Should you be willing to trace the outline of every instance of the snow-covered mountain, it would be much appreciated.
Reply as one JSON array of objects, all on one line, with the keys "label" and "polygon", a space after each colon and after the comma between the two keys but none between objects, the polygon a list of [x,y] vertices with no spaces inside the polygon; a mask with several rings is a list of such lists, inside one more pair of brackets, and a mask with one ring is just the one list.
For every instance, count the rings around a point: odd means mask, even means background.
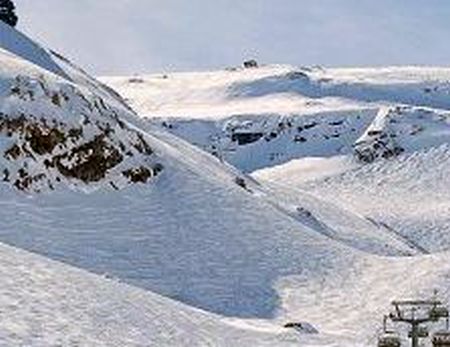
[{"label": "snow-covered mountain", "polygon": [[450,77],[450,69],[418,68],[346,69],[297,68],[288,66],[267,66],[257,69],[236,69],[214,72],[104,78],[103,80],[118,90],[140,114],[148,118],[150,122],[164,128],[247,172],[287,162],[300,157],[329,157],[339,155],[355,154],[360,160],[370,162],[379,157],[390,157],[408,151],[435,146],[449,141],[450,123],[448,88]]},{"label": "snow-covered mountain", "polygon": [[[0,345],[194,346],[357,346],[373,344],[382,315],[394,296],[426,295],[436,287],[444,298],[449,300],[447,239],[448,201],[446,190],[448,127],[444,81],[425,83],[425,74],[444,76],[444,71],[410,69],[348,72],[282,67],[202,73],[96,80],[55,52],[45,49],[12,28],[0,26],[0,168],[4,178],[0,185],[0,263],[3,281],[0,291],[0,312],[8,322],[0,327]],[[422,194],[411,198],[400,216],[376,203],[354,207],[368,196],[351,190],[361,187],[374,190],[383,183],[398,190],[389,196],[389,208],[394,209],[413,188]],[[414,223],[415,206],[427,205],[426,195],[441,192],[420,218],[434,226],[433,241],[428,243],[407,227]],[[298,330],[282,328],[287,321],[303,322]],[[307,169],[310,156],[325,156]],[[441,166],[435,171],[427,168],[429,161]],[[370,82],[359,84],[354,81],[362,76]],[[117,89],[127,101],[103,82]],[[365,312],[355,308],[364,303]],[[444,253],[426,255],[439,249]]]},{"label": "snow-covered mountain", "polygon": [[[253,172],[258,179],[270,179],[273,184],[287,186],[283,190],[299,189],[301,193],[313,195],[362,217],[373,224],[400,236],[423,251],[448,249],[449,215],[448,175],[450,168],[447,157],[450,138],[450,120],[448,90],[450,70],[446,68],[399,67],[370,69],[331,69],[282,66],[266,66],[259,68],[238,68],[215,72],[104,78],[103,80],[118,89],[149,123],[168,130],[246,172]],[[330,182],[340,181],[347,176],[345,188],[341,191]],[[313,192],[309,189],[313,184],[304,182],[315,179]],[[306,198],[296,204],[305,205]],[[337,223],[335,218],[328,225]]]}]

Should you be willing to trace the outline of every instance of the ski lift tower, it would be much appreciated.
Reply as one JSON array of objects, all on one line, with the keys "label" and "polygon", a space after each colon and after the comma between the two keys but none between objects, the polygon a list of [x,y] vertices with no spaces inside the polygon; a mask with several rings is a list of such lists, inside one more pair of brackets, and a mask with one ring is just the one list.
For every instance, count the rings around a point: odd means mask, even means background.
[{"label": "ski lift tower", "polygon": [[422,324],[433,322],[437,322],[441,319],[449,318],[449,313],[447,309],[442,303],[442,302],[436,299],[430,300],[416,300],[394,301],[392,303],[394,310],[388,315],[392,322],[397,322],[409,324],[411,326],[411,330],[409,331],[408,336],[411,340],[411,347],[419,347],[419,339],[428,337],[429,335],[428,328]]}]

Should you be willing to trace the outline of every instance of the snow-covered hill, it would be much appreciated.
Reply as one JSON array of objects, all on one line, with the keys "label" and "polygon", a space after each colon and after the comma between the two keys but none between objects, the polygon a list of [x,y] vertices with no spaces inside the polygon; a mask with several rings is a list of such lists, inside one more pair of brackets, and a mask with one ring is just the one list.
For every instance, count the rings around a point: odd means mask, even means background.
[{"label": "snow-covered hill", "polygon": [[[0,271],[4,272],[0,301],[0,312],[11,318],[0,336],[6,342],[37,346],[59,344],[138,346],[147,345],[279,346],[300,344],[306,346],[366,346],[373,342],[380,316],[395,295],[415,296],[439,287],[444,298],[449,300],[447,254],[428,255],[424,253],[448,248],[424,244],[421,239],[390,226],[376,216],[378,204],[367,213],[346,202],[346,175],[369,170],[354,182],[364,185],[372,167],[379,174],[400,172],[397,203],[416,182],[423,195],[445,187],[445,179],[428,171],[420,182],[412,171],[410,180],[395,167],[387,171],[383,156],[411,162],[404,172],[427,153],[438,163],[446,156],[448,137],[448,111],[433,109],[435,98],[445,107],[444,87],[422,93],[434,95],[432,101],[399,106],[392,101],[404,92],[416,98],[416,89],[424,87],[423,77],[408,84],[404,72],[398,71],[403,80],[383,83],[380,89],[393,91],[383,100],[370,85],[350,84],[353,92],[339,72],[283,67],[107,80],[130,99],[135,91],[134,112],[121,96],[58,54],[42,48],[13,29],[0,27],[0,35],[8,38],[0,43],[0,168],[4,178],[0,185],[0,242],[84,269],[80,271],[0,244]],[[285,169],[272,167],[276,164],[311,155],[329,157],[327,179],[309,170],[310,179],[286,186]],[[445,193],[426,216],[442,208],[439,218],[444,221],[448,199]],[[299,331],[281,328],[288,321],[301,321],[304,328]],[[372,154],[376,162],[368,167],[367,160],[355,160],[358,154]],[[320,179],[330,183],[326,194],[313,184]],[[156,121],[149,111],[156,100],[160,103]],[[370,317],[354,308],[364,302]],[[251,177],[241,172],[265,168]],[[335,187],[342,199],[328,197]],[[416,271],[426,275],[425,283],[414,276]],[[413,222],[412,207],[407,219],[399,224]],[[52,302],[43,302],[54,291]],[[5,303],[10,299],[18,303],[12,306]],[[53,323],[47,322],[51,311]]]},{"label": "snow-covered hill", "polygon": [[296,158],[355,154],[364,161],[371,161],[379,157],[391,157],[406,151],[429,147],[449,141],[450,127],[448,92],[450,70],[429,68],[343,69],[297,68],[286,66],[268,66],[256,69],[237,69],[214,72],[104,78],[103,80],[118,90],[140,114],[148,118],[151,123],[156,124],[221,158],[247,172],[284,163]]}]

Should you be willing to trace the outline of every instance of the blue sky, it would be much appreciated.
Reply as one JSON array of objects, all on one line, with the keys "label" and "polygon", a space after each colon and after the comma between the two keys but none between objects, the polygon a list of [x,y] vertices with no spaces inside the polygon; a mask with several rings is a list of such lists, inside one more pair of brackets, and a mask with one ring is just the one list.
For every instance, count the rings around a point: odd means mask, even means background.
[{"label": "blue sky", "polygon": [[253,57],[264,63],[288,63],[301,65],[351,66],[416,64],[421,65],[450,65],[450,47],[447,43],[450,36],[450,1],[446,0],[15,0],[20,20],[19,28],[43,43],[66,55],[95,74],[127,74],[179,70],[201,70],[237,65],[244,59]]}]

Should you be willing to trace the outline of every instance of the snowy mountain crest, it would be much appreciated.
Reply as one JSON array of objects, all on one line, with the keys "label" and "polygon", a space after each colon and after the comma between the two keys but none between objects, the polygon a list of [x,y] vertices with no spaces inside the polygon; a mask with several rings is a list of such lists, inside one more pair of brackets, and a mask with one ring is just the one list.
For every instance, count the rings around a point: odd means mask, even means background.
[{"label": "snowy mountain crest", "polygon": [[[309,157],[332,157],[338,155],[351,155],[361,163],[370,163],[377,160],[392,159],[402,154],[436,146],[449,141],[448,94],[446,90],[450,76],[448,69],[420,68],[339,69],[297,68],[289,65],[260,66],[256,69],[240,69],[199,73],[175,73],[163,79],[158,75],[103,78],[104,82],[117,89],[150,124],[158,126],[219,157],[246,172],[282,164],[294,159]],[[430,85],[440,86],[431,91],[427,89]]]}]

